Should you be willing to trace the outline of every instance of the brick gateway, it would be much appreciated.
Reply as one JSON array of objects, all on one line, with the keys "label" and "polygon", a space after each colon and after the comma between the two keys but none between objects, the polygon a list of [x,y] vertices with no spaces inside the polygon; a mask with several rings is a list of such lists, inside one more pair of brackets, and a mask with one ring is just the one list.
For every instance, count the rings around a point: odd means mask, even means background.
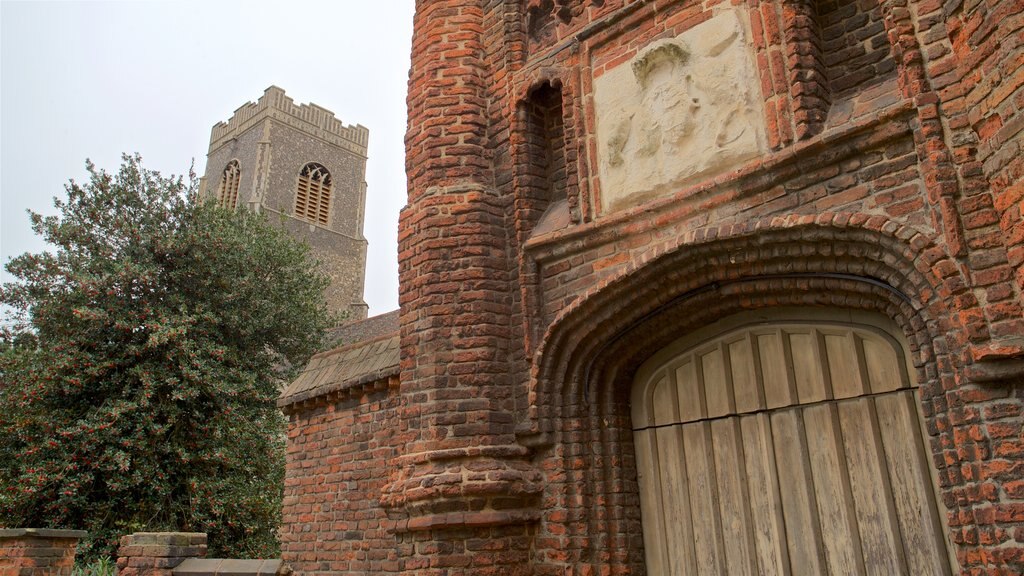
[{"label": "brick gateway", "polygon": [[[406,144],[410,199],[399,220],[400,312],[352,325],[344,346],[316,356],[279,402],[290,418],[282,557],[306,574],[671,574],[690,564],[703,573],[787,573],[808,565],[841,566],[840,556],[868,573],[915,573],[922,521],[911,521],[914,509],[933,520],[927,537],[944,558],[930,569],[967,574],[1014,574],[1024,569],[1024,449],[1021,426],[1024,391],[1024,223],[1022,12],[1019,3],[905,0],[572,1],[425,0],[417,3]],[[692,395],[678,378],[675,409],[742,423],[744,405],[766,419],[774,443],[788,430],[809,456],[786,461],[781,445],[759,451],[744,436],[731,452],[713,420],[701,459],[686,446],[686,470],[675,484],[639,457],[631,397],[649,363],[674,342],[730,323],[791,322],[810,312],[825,321],[864,315],[886,322],[905,371],[909,426],[921,497],[909,509],[892,443],[884,442],[886,412],[867,418],[869,445],[841,439],[831,451],[815,451],[821,432],[851,436],[838,378],[848,376],[873,395],[872,360],[856,360],[849,371],[787,372],[789,394],[840,414],[827,428],[807,416],[788,429],[771,409],[769,385],[742,389],[735,374]],[[706,492],[712,503],[678,551],[653,552],[650,501],[699,503]],[[750,460],[771,454],[780,519],[765,533],[765,515],[731,506],[758,486]],[[854,479],[824,486],[825,461],[877,483],[886,497],[868,503]],[[817,324],[804,354],[823,366],[844,355]],[[842,553],[829,535],[844,531],[858,544]],[[656,500],[647,484],[654,475],[663,479]],[[724,386],[724,413],[711,410]],[[781,482],[793,470],[805,483]]]}]

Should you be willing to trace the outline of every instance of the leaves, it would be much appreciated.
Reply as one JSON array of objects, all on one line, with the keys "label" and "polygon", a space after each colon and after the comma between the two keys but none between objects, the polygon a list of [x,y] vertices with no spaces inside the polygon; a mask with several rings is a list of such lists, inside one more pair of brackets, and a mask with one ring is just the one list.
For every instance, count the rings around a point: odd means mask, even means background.
[{"label": "leaves", "polygon": [[135,530],[177,529],[208,532],[212,554],[255,557],[275,554],[283,472],[283,418],[274,406],[282,383],[315,351],[332,319],[326,312],[322,295],[327,283],[307,250],[257,213],[228,211],[196,201],[194,179],[166,178],[143,168],[139,156],[126,156],[119,172],[111,175],[87,163],[90,177],[86,184],[69,183],[66,200],[55,200],[59,216],[31,215],[34,230],[55,247],[52,252],[18,255],[6,267],[17,280],[0,288],[0,302],[10,307],[9,322],[0,335],[0,524],[89,529],[92,542],[87,557],[109,552],[119,535]]}]

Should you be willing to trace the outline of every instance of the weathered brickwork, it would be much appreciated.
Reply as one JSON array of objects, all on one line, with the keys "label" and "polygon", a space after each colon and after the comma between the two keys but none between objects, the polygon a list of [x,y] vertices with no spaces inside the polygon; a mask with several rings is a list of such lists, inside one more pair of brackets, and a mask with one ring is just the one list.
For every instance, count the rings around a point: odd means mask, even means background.
[{"label": "weathered brickwork", "polygon": [[[639,367],[675,340],[736,314],[801,307],[833,312],[866,311],[894,320],[905,340],[924,431],[920,450],[931,466],[953,573],[997,575],[1024,572],[1024,226],[1021,213],[1024,196],[1024,8],[1015,0],[968,1],[908,0],[708,0],[704,1],[424,0],[417,3],[408,99],[407,167],[410,200],[399,221],[401,359],[384,386],[312,365],[300,391],[281,400],[291,417],[283,556],[306,574],[647,574],[630,394]],[[602,201],[621,193],[600,178],[601,161],[650,161],[695,136],[726,153],[746,132],[731,125],[730,88],[747,77],[694,78],[687,68],[731,54],[739,37],[750,56],[758,100],[753,108],[764,127],[764,146],[754,158],[742,156],[628,204]],[[607,121],[594,87],[610,71],[636,84],[635,117],[599,144],[599,124]],[[686,85],[686,93],[658,88],[666,76]],[[704,25],[710,38],[693,39],[685,32]]]},{"label": "weathered brickwork", "polygon": [[153,532],[140,532],[124,536],[120,540],[117,559],[118,573],[123,576],[172,576],[174,569],[188,559],[205,557],[207,550],[207,535],[202,533],[168,532],[163,533]]},{"label": "weathered brickwork", "polygon": [[397,378],[391,377],[391,386],[387,378],[330,398],[330,403],[313,403],[292,413],[288,430],[288,471],[285,484],[283,527],[281,533],[282,548],[286,551],[288,563],[302,574],[349,574],[398,572],[399,564],[395,536],[388,530],[390,522],[378,502],[388,475],[382,469],[399,454],[396,439],[400,434],[398,406]]},{"label": "weathered brickwork", "polygon": [[[201,194],[208,198],[217,199],[223,171],[230,161],[236,161],[241,172],[237,195],[237,207],[266,212],[273,222],[277,220],[295,237],[308,243],[331,281],[325,295],[330,310],[349,313],[348,320],[365,319],[368,307],[363,299],[367,240],[362,236],[366,192],[365,171],[368,131],[365,127],[344,125],[329,111],[313,104],[297,105],[278,87],[272,85],[256,103],[250,102],[238,109],[228,122],[220,122],[213,127],[205,174],[201,182]],[[326,222],[315,222],[296,216],[296,194],[301,170],[310,161],[325,166],[331,177],[330,201],[325,214]]]},{"label": "weathered brickwork", "polygon": [[202,533],[163,532],[140,532],[121,537],[117,560],[118,574],[129,576],[285,576],[293,573],[292,569],[279,559],[268,560],[258,559],[207,559],[207,535]]},{"label": "weathered brickwork", "polygon": [[74,530],[32,529],[0,529],[0,576],[71,576],[78,542],[86,536],[86,532]]},{"label": "weathered brickwork", "polygon": [[969,178],[972,186],[962,191],[975,201],[963,209],[975,214],[973,219],[980,227],[997,221],[1005,242],[1016,285],[1024,287],[1024,207],[1024,155],[1020,134],[1024,126],[1024,58],[1022,44],[1024,16],[1018,2],[987,3],[968,1],[945,2],[943,11],[934,10],[927,16],[938,21],[934,26],[940,30],[944,22],[949,38],[935,41],[932,50],[943,56],[929,61],[929,72],[935,79],[948,125],[954,136],[954,152],[963,178]]}]

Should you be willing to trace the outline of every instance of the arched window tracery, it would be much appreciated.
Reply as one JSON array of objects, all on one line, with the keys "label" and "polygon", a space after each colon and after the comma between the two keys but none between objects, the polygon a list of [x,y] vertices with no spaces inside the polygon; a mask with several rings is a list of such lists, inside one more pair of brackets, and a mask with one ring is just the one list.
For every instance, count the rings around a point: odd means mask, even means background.
[{"label": "arched window tracery", "polygon": [[240,166],[238,161],[233,159],[225,166],[219,186],[217,197],[218,204],[224,208],[233,209],[237,207],[240,178]]},{"label": "arched window tracery", "polygon": [[321,164],[314,162],[309,162],[303,166],[299,174],[295,203],[294,213],[296,217],[323,225],[328,225],[332,179],[328,170]]}]

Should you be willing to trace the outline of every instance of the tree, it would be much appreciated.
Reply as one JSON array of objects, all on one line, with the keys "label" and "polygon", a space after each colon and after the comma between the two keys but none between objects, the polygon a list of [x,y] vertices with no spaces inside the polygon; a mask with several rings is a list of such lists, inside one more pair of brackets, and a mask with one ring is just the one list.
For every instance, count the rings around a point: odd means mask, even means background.
[{"label": "tree", "polygon": [[283,476],[284,421],[275,404],[282,383],[315,352],[332,320],[326,312],[322,293],[327,283],[305,245],[297,243],[263,217],[245,210],[233,212],[196,200],[195,179],[166,178],[144,168],[138,156],[126,156],[116,176],[88,164],[89,182],[67,184],[67,201],[54,200],[59,216],[31,215],[33,229],[56,249],[51,252],[20,255],[6,265],[16,280],[0,287],[0,302],[10,308],[0,344],[0,525],[79,528],[91,532],[84,555],[93,557],[111,552],[118,536],[137,530],[183,530],[208,532],[212,553],[245,558],[276,555]]}]

